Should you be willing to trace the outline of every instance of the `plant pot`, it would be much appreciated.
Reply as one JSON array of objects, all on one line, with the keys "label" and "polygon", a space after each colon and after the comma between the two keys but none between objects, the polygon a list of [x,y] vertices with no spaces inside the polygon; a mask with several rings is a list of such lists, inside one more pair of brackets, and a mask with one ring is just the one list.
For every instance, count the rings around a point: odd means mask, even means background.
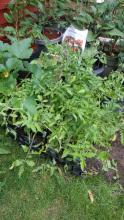
[{"label": "plant pot", "polygon": [[94,63],[93,68],[94,75],[95,74],[98,76],[102,76],[100,77],[104,76],[105,66],[105,65],[98,60]]},{"label": "plant pot", "polygon": [[45,28],[43,32],[43,35],[48,38],[48,40],[46,43],[45,40],[39,39],[41,40],[36,39],[35,42],[36,44],[40,45],[53,44],[60,43],[62,40],[62,35],[61,31],[55,28]]},{"label": "plant pot", "polygon": [[118,56],[108,56],[107,54],[106,59],[107,57],[107,62],[105,68],[105,72],[104,73],[105,75],[109,75],[112,71],[116,71],[118,67]]},{"label": "plant pot", "polygon": [[10,44],[10,42],[8,38],[4,36],[0,36],[0,41],[4,42],[2,43],[6,43]]},{"label": "plant pot", "polygon": [[47,50],[46,46],[42,44],[38,44],[36,41],[35,44],[31,47],[33,48],[33,52],[31,56],[28,60],[30,62],[35,59],[38,59],[42,51],[43,52],[47,52]]}]

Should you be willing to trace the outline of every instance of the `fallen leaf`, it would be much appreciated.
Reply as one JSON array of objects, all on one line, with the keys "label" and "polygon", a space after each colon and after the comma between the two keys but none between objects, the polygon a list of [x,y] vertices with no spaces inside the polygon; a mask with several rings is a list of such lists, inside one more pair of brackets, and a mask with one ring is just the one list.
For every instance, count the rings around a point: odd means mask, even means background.
[{"label": "fallen leaf", "polygon": [[117,137],[116,134],[115,134],[112,139],[112,143],[113,142],[115,141]]},{"label": "fallen leaf", "polygon": [[91,202],[92,204],[94,202],[94,198],[93,194],[89,189],[88,191],[88,195]]}]

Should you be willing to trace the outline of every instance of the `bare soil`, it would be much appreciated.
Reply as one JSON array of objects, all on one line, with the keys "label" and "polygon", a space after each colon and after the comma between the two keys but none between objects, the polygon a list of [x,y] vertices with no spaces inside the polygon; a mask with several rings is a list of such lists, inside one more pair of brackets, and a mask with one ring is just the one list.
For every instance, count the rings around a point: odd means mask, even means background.
[{"label": "bare soil", "polygon": [[119,177],[120,182],[124,187],[124,146],[121,144],[119,135],[117,135],[117,137],[116,141],[113,142],[112,147],[110,151],[110,158],[116,161],[117,162],[117,166]]}]

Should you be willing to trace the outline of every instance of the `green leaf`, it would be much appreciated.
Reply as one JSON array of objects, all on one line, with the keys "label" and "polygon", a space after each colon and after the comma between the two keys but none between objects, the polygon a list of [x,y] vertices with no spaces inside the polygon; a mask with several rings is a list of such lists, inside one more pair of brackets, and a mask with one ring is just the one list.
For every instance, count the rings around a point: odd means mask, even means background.
[{"label": "green leaf", "polygon": [[100,152],[98,155],[98,159],[101,159],[99,160],[104,161],[108,159],[108,152],[104,151]]},{"label": "green leaf", "polygon": [[2,64],[0,64],[0,73],[4,73],[2,72],[6,71],[6,67]]},{"label": "green leaf", "polygon": [[5,182],[0,182],[0,193],[5,185]]},{"label": "green leaf", "polygon": [[13,162],[11,167],[8,169],[12,170],[14,167],[18,167],[21,166],[24,162],[24,160],[20,159],[19,161],[17,158],[17,160]]},{"label": "green leaf", "polygon": [[38,7],[40,10],[40,12],[44,13],[45,10],[44,5],[43,3],[42,5],[42,3],[38,1]]},{"label": "green leaf", "polygon": [[19,167],[19,170],[18,175],[20,179],[21,177],[24,172],[24,166],[23,165]]},{"label": "green leaf", "polygon": [[124,146],[124,131],[121,131],[120,134],[121,138],[121,142]]},{"label": "green leaf", "polygon": [[115,28],[115,29],[112,30],[105,33],[112,37],[117,36],[118,37],[122,37],[123,38],[124,37],[124,33],[119,30]]},{"label": "green leaf", "polygon": [[0,93],[3,93],[4,95],[8,93],[9,92],[10,94],[10,91],[14,89],[16,85],[16,79],[14,78],[12,74],[9,74],[11,75],[7,78],[1,79],[0,82]]},{"label": "green leaf", "polygon": [[0,155],[10,154],[11,152],[8,150],[1,148],[0,149]]},{"label": "green leaf", "polygon": [[9,58],[6,63],[7,69],[10,70],[16,70],[17,73],[18,71],[23,69],[24,68],[23,65],[22,61],[16,58]]},{"label": "green leaf", "polygon": [[6,32],[10,32],[8,33],[12,34],[10,33],[14,34],[12,33],[16,34],[16,31],[14,27],[8,26],[4,28],[5,33]]},{"label": "green leaf", "polygon": [[33,41],[29,38],[19,41],[16,41],[11,45],[8,47],[8,51],[14,56],[20,59],[25,59],[30,58],[31,55],[33,51],[30,47],[31,47],[31,41]]},{"label": "green leaf", "polygon": [[82,172],[83,171],[86,165],[86,164],[85,160],[81,160],[80,164],[81,168]]},{"label": "green leaf", "polygon": [[31,167],[35,166],[35,162],[31,160],[26,160],[27,165]]},{"label": "green leaf", "polygon": [[1,40],[0,42],[0,52],[4,52],[8,50],[9,44],[5,43],[4,44]]},{"label": "green leaf", "polygon": [[9,23],[13,23],[13,17],[10,15],[6,13],[4,13],[4,16],[7,22]]},{"label": "green leaf", "polygon": [[23,109],[27,111],[29,114],[34,115],[36,112],[37,111],[35,98],[32,96],[30,97],[28,97],[24,100],[23,105]]}]

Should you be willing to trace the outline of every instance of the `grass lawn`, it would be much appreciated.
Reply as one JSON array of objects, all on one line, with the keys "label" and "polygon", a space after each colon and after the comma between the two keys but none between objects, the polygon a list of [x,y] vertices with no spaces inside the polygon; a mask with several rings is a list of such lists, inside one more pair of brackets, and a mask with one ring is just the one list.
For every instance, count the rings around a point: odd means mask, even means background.
[{"label": "grass lawn", "polygon": [[[8,168],[15,159],[24,157],[21,151],[17,146],[16,143],[8,137],[4,137],[4,133],[1,133],[0,138],[0,147],[4,147],[11,150],[12,154],[6,156],[1,154],[0,161],[1,167],[0,171],[6,171],[6,173],[1,173],[0,176],[0,220],[68,220],[124,220],[124,194],[120,190],[118,184],[109,185],[102,177],[90,177],[83,179],[75,177],[56,174],[51,177],[48,173],[32,173],[31,170],[26,170],[21,179],[19,179],[17,174],[17,170],[8,171]],[[88,197],[88,190],[91,190],[94,196],[94,202],[93,205]]]}]

